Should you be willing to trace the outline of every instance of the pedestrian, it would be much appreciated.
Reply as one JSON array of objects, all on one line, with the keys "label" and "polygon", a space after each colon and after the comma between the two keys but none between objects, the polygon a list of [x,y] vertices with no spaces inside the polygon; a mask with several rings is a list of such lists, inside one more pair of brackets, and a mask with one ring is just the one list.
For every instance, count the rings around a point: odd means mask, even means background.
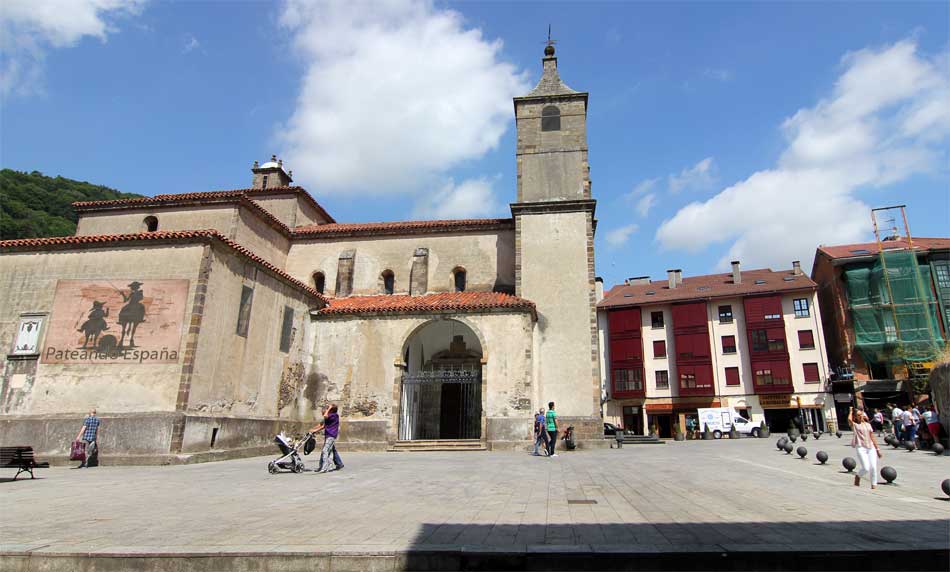
[{"label": "pedestrian", "polygon": [[914,419],[913,411],[909,408],[904,410],[902,415],[903,431],[903,441],[909,443],[916,443],[916,439],[917,425]]},{"label": "pedestrian", "polygon": [[897,405],[893,405],[890,411],[893,425],[894,435],[899,441],[903,441],[903,412]]},{"label": "pedestrian", "polygon": [[925,421],[927,425],[928,430],[933,438],[933,443],[938,443],[940,434],[940,420],[936,405],[931,404],[928,410],[923,415]]},{"label": "pedestrian", "polygon": [[91,459],[97,466],[98,462],[98,448],[97,444],[98,432],[100,421],[96,414],[96,409],[92,408],[85,419],[81,428],[76,437],[77,441],[81,440],[85,445],[85,456],[81,463],[77,468],[89,468]]},{"label": "pedestrian", "polygon": [[[338,453],[335,442],[334,441],[332,452],[333,462],[336,468],[335,470],[340,470],[344,468],[342,461]],[[331,405],[327,404],[322,407],[321,412],[322,417],[326,419]],[[323,467],[322,449],[317,469],[314,471],[319,472]]]},{"label": "pedestrian", "polygon": [[327,473],[338,469],[333,453],[334,447],[339,434],[339,416],[337,412],[337,405],[331,404],[325,413],[323,422],[311,428],[310,432],[315,433],[322,430],[324,432],[325,440],[321,456],[320,466],[317,473]]},{"label": "pedestrian", "polygon": [[883,429],[884,416],[880,409],[876,408],[874,410],[873,417],[871,423],[873,429],[880,435],[880,433]]},{"label": "pedestrian", "polygon": [[535,416],[534,423],[534,433],[535,441],[533,455],[536,456],[542,456],[539,451],[543,450],[547,454],[547,443],[545,425],[545,413],[544,408],[540,408]]},{"label": "pedestrian", "polygon": [[548,403],[548,410],[545,415],[547,438],[547,443],[548,457],[552,458],[559,456],[555,453],[555,449],[558,433],[558,424],[557,415],[555,411],[555,404],[553,401]]},{"label": "pedestrian", "polygon": [[853,434],[851,445],[855,449],[860,467],[859,471],[854,478],[854,486],[860,486],[861,476],[870,473],[871,489],[876,489],[878,476],[877,467],[877,459],[882,455],[867,416],[861,408],[857,409],[851,408],[849,415],[849,421]]}]

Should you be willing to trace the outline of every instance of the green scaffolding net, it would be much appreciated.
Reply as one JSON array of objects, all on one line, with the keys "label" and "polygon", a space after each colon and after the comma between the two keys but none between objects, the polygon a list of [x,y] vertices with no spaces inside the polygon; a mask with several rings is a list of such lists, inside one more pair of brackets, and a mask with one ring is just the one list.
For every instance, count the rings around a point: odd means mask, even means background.
[{"label": "green scaffolding net", "polygon": [[885,250],[874,262],[854,266],[845,270],[849,302],[856,339],[856,347],[867,363],[893,365],[933,361],[943,345],[937,315],[938,306],[931,289],[930,267],[918,265],[916,254],[909,250]]}]

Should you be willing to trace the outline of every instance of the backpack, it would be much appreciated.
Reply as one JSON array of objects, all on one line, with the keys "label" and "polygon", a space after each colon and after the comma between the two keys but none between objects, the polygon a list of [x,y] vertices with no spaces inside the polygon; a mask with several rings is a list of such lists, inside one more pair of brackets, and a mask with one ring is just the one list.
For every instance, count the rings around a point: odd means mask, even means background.
[{"label": "backpack", "polygon": [[315,436],[311,434],[308,438],[304,445],[304,455],[308,455],[312,453],[316,446],[316,441]]}]

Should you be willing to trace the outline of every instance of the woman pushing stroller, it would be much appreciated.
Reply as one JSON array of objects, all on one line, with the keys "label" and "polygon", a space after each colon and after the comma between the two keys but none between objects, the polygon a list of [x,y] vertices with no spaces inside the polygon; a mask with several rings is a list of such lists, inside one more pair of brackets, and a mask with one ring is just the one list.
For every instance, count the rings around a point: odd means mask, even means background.
[{"label": "woman pushing stroller", "polygon": [[331,404],[322,409],[323,421],[310,429],[310,433],[317,433],[322,430],[325,436],[325,441],[321,456],[320,465],[316,472],[325,473],[337,470],[343,469],[344,466],[336,450],[335,443],[339,434],[339,426],[340,422],[336,404]]}]

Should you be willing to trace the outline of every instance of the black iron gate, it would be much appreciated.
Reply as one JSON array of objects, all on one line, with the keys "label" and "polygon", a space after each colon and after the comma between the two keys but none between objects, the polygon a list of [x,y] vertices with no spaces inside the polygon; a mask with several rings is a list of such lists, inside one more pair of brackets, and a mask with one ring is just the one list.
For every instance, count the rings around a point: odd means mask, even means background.
[{"label": "black iron gate", "polygon": [[478,363],[469,365],[441,365],[403,375],[400,407],[399,440],[462,439],[479,439],[481,435],[481,367]]}]

